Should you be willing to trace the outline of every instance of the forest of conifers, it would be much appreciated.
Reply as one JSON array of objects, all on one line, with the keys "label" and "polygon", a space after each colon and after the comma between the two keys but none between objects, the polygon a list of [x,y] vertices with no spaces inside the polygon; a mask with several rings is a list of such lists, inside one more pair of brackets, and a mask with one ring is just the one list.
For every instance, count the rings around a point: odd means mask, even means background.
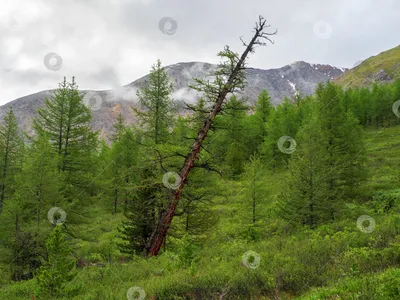
[{"label": "forest of conifers", "polygon": [[178,114],[182,109],[171,97],[173,86],[159,60],[152,68],[149,79],[138,92],[138,103],[131,108],[137,119],[136,124],[128,124],[120,114],[115,120],[114,132],[102,140],[91,128],[91,109],[83,101],[76,82],[65,79],[38,110],[32,124],[34,135],[26,135],[18,125],[12,109],[6,115],[0,128],[0,299],[139,299],[338,299],[400,299],[400,190],[399,186],[400,80],[385,85],[377,83],[365,88],[345,88],[330,82],[318,86],[313,96],[297,95],[274,107],[267,90],[263,90],[256,99],[248,99],[240,94],[230,95],[213,124],[183,191],[165,242],[158,256],[146,258],[148,244],[159,217],[165,210],[180,180],[178,173],[213,103],[201,97],[194,103],[186,103],[187,114]]}]

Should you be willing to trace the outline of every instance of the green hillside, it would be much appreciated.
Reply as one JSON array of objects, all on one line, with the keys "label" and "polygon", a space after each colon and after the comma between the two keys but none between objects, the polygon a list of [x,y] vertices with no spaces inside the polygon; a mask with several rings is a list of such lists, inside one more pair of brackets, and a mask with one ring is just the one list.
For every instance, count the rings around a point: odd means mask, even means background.
[{"label": "green hillside", "polygon": [[376,80],[376,75],[382,70],[392,79],[400,79],[400,45],[394,48],[383,52],[375,56],[373,56],[365,60],[359,65],[347,71],[341,76],[336,79],[335,82],[343,86],[356,87],[367,86]]},{"label": "green hillside", "polygon": [[[216,160],[204,153],[199,162],[207,161],[209,170],[196,169],[170,230],[167,241],[159,256],[146,259],[140,251],[144,247],[134,239],[128,249],[139,249],[128,255],[122,245],[121,223],[131,224],[129,236],[134,238],[144,235],[143,229],[136,231],[152,219],[142,217],[150,204],[146,200],[152,195],[165,199],[165,189],[158,190],[163,172],[159,170],[153,178],[136,178],[137,174],[151,176],[151,170],[142,166],[148,164],[156,169],[149,151],[140,152],[134,137],[141,134],[124,126],[121,119],[115,124],[116,136],[112,146],[105,145],[88,160],[93,160],[91,179],[82,192],[75,194],[76,199],[83,195],[80,201],[60,203],[68,214],[65,224],[52,229],[46,210],[38,211],[40,205],[32,195],[38,185],[43,201],[50,194],[48,208],[54,202],[57,163],[48,144],[41,139],[28,149],[21,172],[24,176],[16,176],[16,196],[5,202],[6,208],[1,216],[2,235],[0,271],[0,299],[84,299],[88,300],[137,299],[398,299],[400,295],[400,191],[398,183],[400,178],[400,126],[394,124],[397,117],[385,103],[369,112],[361,124],[347,108],[356,106],[360,93],[365,96],[365,90],[346,92],[336,85],[330,83],[319,87],[315,96],[303,100],[300,105],[286,101],[276,108],[270,106],[268,92],[262,91],[257,102],[255,115],[247,115],[245,105],[233,96],[225,106],[225,114],[216,120],[217,130],[211,134],[207,150]],[[164,166],[177,163],[173,154],[188,146],[192,119],[179,118],[172,133],[166,133],[167,142],[157,150],[155,158],[161,153],[168,153]],[[36,261],[39,252],[41,266],[31,279],[22,278]],[[280,139],[286,133],[296,138],[297,146],[288,148]],[[396,99],[399,83],[386,86],[391,103]],[[15,223],[24,240],[3,238],[15,234]],[[204,196],[201,202],[190,202],[189,194]],[[336,194],[329,191],[329,180],[336,180]],[[123,192],[121,201],[115,203],[116,187]],[[367,98],[374,99],[383,91],[374,89]],[[131,204],[122,202],[127,195],[136,199]],[[66,188],[65,198],[75,192]],[[328,148],[330,134],[336,138]],[[313,199],[313,211],[309,209],[311,195]],[[270,115],[264,124],[262,114]],[[41,247],[46,239],[47,252]],[[222,176],[210,169],[222,170]],[[133,185],[126,178],[138,180]],[[12,110],[7,120],[12,123]],[[269,133],[261,140],[264,130]],[[361,116],[365,112],[355,108]]]},{"label": "green hillside", "polygon": [[[377,205],[383,204],[372,198],[363,204],[348,204],[349,218],[336,224],[323,226],[314,231],[304,230],[296,233],[273,215],[274,201],[279,195],[288,172],[283,170],[273,174],[263,174],[263,181],[269,196],[262,201],[263,228],[259,242],[251,242],[248,238],[249,232],[245,225],[242,212],[249,209],[243,201],[243,181],[220,180],[217,185],[226,191],[225,197],[217,197],[213,208],[219,215],[220,223],[212,232],[209,239],[199,252],[195,250],[196,262],[186,266],[180,259],[190,259],[193,250],[184,243],[174,243],[174,248],[159,257],[148,260],[138,258],[129,263],[115,261],[115,249],[106,246],[114,239],[116,228],[123,218],[121,214],[113,215],[95,209],[89,223],[79,228],[95,239],[91,242],[82,242],[77,245],[77,256],[84,257],[93,264],[80,270],[78,276],[71,285],[82,283],[84,288],[81,294],[71,299],[126,299],[126,291],[132,286],[142,286],[150,300],[152,295],[158,295],[159,299],[216,299],[224,292],[228,295],[225,299],[273,299],[267,292],[279,281],[282,285],[276,288],[276,293],[283,299],[297,299],[292,293],[279,291],[283,289],[303,290],[309,286],[328,285],[329,287],[318,289],[298,299],[356,299],[354,295],[365,296],[361,299],[392,299],[389,294],[400,295],[399,268],[384,271],[384,264],[400,265],[400,225],[399,221],[400,203],[399,176],[400,158],[398,154],[400,126],[381,130],[368,130],[368,170],[373,177],[362,188],[372,194],[378,192],[396,196],[394,205],[389,214],[374,211]],[[4,282],[7,271],[4,267],[2,277],[3,285],[0,291],[0,299],[29,300],[35,288],[34,281],[9,284]],[[357,229],[357,216],[367,213],[376,219],[376,230],[368,235]],[[250,249],[261,256],[259,267],[251,270],[243,266],[242,257]]]},{"label": "green hillside", "polygon": [[[91,111],[78,91],[77,82],[64,80],[51,98],[47,99],[34,121],[36,135],[26,143],[11,108],[0,127],[0,271],[0,299],[68,300],[101,300],[282,299],[361,299],[394,300],[400,298],[400,155],[400,100],[400,80],[384,85],[374,85],[373,89],[359,88],[346,89],[331,82],[319,84],[313,96],[286,99],[275,107],[267,90],[261,91],[251,108],[243,97],[230,96],[216,117],[197,157],[186,181],[182,181],[189,151],[204,131],[199,129],[208,124],[210,103],[201,98],[192,108],[193,113],[183,117],[176,113],[176,106],[169,96],[172,91],[167,73],[159,61],[152,68],[148,81],[138,92],[141,108],[135,110],[140,125],[129,124],[120,114],[115,120],[109,145],[90,128]],[[205,90],[214,92],[222,87],[218,77],[213,84],[204,83]],[[167,231],[165,240],[162,234],[163,228]],[[172,215],[172,221],[169,225],[167,217]]]}]

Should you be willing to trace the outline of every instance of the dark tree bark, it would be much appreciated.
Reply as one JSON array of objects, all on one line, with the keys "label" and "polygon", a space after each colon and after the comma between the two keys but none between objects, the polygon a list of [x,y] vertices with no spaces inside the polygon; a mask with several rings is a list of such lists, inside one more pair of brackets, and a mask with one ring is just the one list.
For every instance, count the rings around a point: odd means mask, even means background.
[{"label": "dark tree bark", "polygon": [[[246,49],[240,57],[233,68],[228,78],[227,82],[216,91],[216,95],[215,104],[204,123],[203,127],[199,130],[198,135],[180,171],[181,182],[169,204],[167,210],[162,214],[160,216],[158,223],[150,237],[147,249],[147,257],[157,256],[163,244],[176,210],[183,189],[187,178],[200,152],[202,144],[205,139],[210,128],[216,116],[220,111],[227,94],[235,90],[241,82],[237,80],[238,74],[244,70],[245,61],[249,53],[253,53],[255,45],[265,45],[265,43],[260,40],[265,39],[272,42],[268,36],[276,34],[276,30],[274,33],[268,33],[264,32],[265,27],[269,27],[264,18],[260,16],[255,28],[255,33],[249,44],[242,41]],[[231,63],[236,62],[232,57]],[[205,87],[209,89],[210,85]]]}]

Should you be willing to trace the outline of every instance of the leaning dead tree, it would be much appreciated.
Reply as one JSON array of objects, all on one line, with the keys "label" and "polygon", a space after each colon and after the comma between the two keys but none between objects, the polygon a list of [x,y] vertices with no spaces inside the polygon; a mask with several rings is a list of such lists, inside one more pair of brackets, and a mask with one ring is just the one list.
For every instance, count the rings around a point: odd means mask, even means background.
[{"label": "leaning dead tree", "polygon": [[199,79],[195,79],[195,85],[190,87],[202,93],[207,99],[207,102],[212,104],[210,112],[198,134],[188,154],[180,171],[180,185],[176,190],[174,196],[169,203],[167,209],[160,215],[157,226],[155,226],[147,246],[147,257],[157,256],[163,244],[175,213],[183,189],[187,178],[197,159],[204,141],[216,116],[221,110],[225,99],[228,93],[233,93],[244,89],[246,83],[244,70],[246,59],[249,53],[254,53],[256,46],[262,46],[266,45],[266,41],[273,43],[269,36],[275,35],[277,31],[270,33],[265,32],[266,27],[270,27],[261,15],[254,28],[255,32],[253,37],[249,43],[244,42],[241,38],[242,43],[246,48],[241,56],[231,51],[227,45],[224,50],[217,55],[227,60],[219,65],[219,69],[214,73],[215,79],[213,82],[206,81]]}]

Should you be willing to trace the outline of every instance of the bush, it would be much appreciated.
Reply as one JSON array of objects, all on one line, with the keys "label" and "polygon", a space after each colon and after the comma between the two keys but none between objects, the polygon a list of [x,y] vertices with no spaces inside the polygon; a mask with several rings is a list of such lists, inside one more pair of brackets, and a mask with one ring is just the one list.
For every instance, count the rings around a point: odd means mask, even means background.
[{"label": "bush", "polygon": [[378,191],[373,194],[374,208],[377,213],[388,213],[394,210],[398,210],[400,207],[400,189],[392,189],[394,190],[382,191]]}]

